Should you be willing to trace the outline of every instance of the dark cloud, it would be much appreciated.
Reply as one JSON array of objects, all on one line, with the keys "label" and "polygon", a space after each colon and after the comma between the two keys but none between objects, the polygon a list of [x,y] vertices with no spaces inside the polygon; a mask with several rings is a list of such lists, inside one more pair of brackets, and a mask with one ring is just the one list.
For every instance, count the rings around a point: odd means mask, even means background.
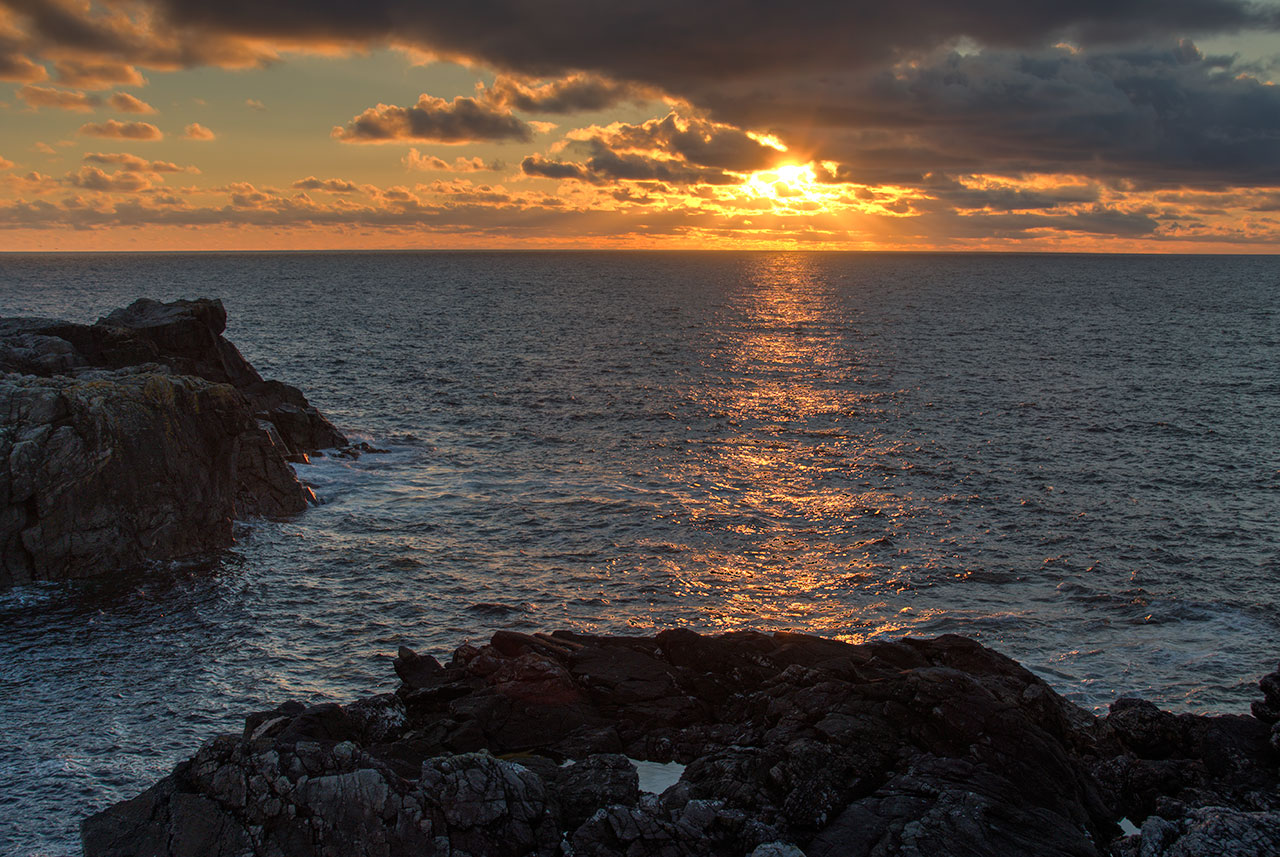
[{"label": "dark cloud", "polygon": [[989,51],[968,55],[945,53],[925,62],[829,81],[822,85],[796,80],[775,84],[775,99],[763,106],[755,93],[726,89],[707,96],[713,112],[743,123],[769,125],[794,146],[840,163],[824,179],[870,183],[917,183],[929,173],[1073,173],[1111,180],[1127,179],[1141,186],[1280,184],[1280,88],[1264,84],[1230,58],[1203,57],[1187,42],[1162,47],[1100,52],[1053,49],[1032,54]]},{"label": "dark cloud", "polygon": [[[654,206],[728,200],[744,175],[790,163],[811,163],[823,194],[867,203],[853,211],[881,210],[886,228],[967,239],[1094,235],[1159,239],[1210,227],[1132,202],[1160,190],[1205,192],[1243,187],[1280,187],[1280,88],[1263,84],[1276,70],[1204,54],[1187,37],[1277,30],[1277,5],[1234,0],[904,0],[898,3],[822,0],[788,6],[755,0],[624,4],[561,0],[551,5],[502,0],[476,5],[373,0],[364,3],[161,0],[91,3],[74,0],[0,0],[0,78],[36,83],[52,71],[56,81],[88,92],[26,86],[30,99],[79,110],[99,104],[93,90],[142,82],[138,69],[261,65],[294,48],[325,50],[399,44],[500,72],[472,98],[422,98],[408,107],[378,104],[332,130],[336,140],[353,143],[531,142],[545,127],[530,119],[667,99],[676,112],[663,118],[572,130],[560,144],[521,161],[524,176],[581,182],[561,205],[589,197]],[[247,185],[227,190],[227,209],[268,222],[391,222],[404,214],[446,218],[450,205],[429,206],[403,187],[316,202],[300,190],[343,192],[344,180],[309,177],[282,192]],[[807,188],[776,183],[752,199],[733,199],[742,217],[737,221],[706,212],[680,228],[760,230],[772,222],[812,236],[848,230],[814,213],[811,227],[780,219],[819,204]],[[526,204],[505,190],[473,188],[447,192],[454,201],[514,209]],[[82,127],[81,134],[159,140],[155,125],[111,121]],[[462,172],[496,168],[474,159],[446,160],[414,151],[403,163],[417,169]],[[84,169],[54,184],[88,188],[108,180]],[[335,210],[370,200],[385,208],[354,216]],[[122,173],[157,174],[121,163],[109,180],[137,184]],[[119,92],[108,100],[120,111],[146,103]],[[211,140],[212,133],[193,123],[186,136]],[[765,133],[787,145],[785,155],[763,141]],[[157,217],[220,217],[170,211]],[[1272,203],[1260,197],[1247,203],[1260,212]]]},{"label": "dark cloud", "polygon": [[[531,140],[532,128],[510,112],[551,113],[597,110],[666,93],[724,125],[772,131],[797,153],[839,162],[832,179],[913,181],[929,173],[981,170],[1067,171],[1153,183],[1276,181],[1277,94],[1235,74],[1250,69],[1201,55],[1183,36],[1276,30],[1280,19],[1275,4],[1237,0],[906,0],[896,3],[824,0],[787,6],[758,0],[654,1],[622,7],[593,0],[559,0],[553,7],[516,0],[471,4],[420,3],[415,0],[369,0],[365,3],[150,0],[128,5],[75,3],[65,0],[4,0],[18,33],[0,44],[0,73],[32,82],[45,72],[33,59],[52,61],[63,82],[128,83],[138,66],[166,68],[208,64],[243,66],[272,61],[283,48],[407,45],[505,72],[478,98],[445,102],[427,97],[410,107],[373,107],[334,132],[345,142]],[[695,153],[692,138],[666,142],[688,162],[739,172],[755,153],[746,142],[739,150],[709,151],[730,140],[705,141],[706,153]],[[1051,48],[1062,39],[1077,46],[1076,55]],[[1164,39],[1162,51],[1133,46]]]},{"label": "dark cloud", "polygon": [[699,166],[676,160],[661,159],[639,154],[618,153],[599,140],[576,144],[574,148],[587,149],[591,154],[585,164],[589,174],[597,180],[650,181],[661,181],[676,185],[709,184],[728,185],[738,183],[738,178],[719,169]]},{"label": "dark cloud", "polygon": [[334,193],[353,193],[359,191],[359,186],[349,181],[333,178],[321,180],[312,175],[304,179],[296,181],[292,184],[292,188],[304,190],[321,190]]},{"label": "dark cloud", "polygon": [[[1266,86],[1232,58],[1206,57],[1185,38],[1160,46],[1105,47],[1112,43],[1162,32],[1275,28],[1275,8],[1234,2],[937,3],[926,0],[897,5],[866,17],[864,4],[812,6],[780,13],[739,7],[716,28],[717,38],[682,46],[685,29],[647,41],[640,34],[654,22],[646,11],[622,16],[608,6],[554,16],[565,32],[587,31],[586,46],[535,38],[539,25],[511,9],[521,26],[521,44],[498,41],[503,27],[451,34],[450,48],[487,58],[496,66],[548,72],[587,67],[591,72],[534,87],[503,77],[480,97],[528,112],[611,103],[626,85],[656,86],[687,99],[719,123],[682,129],[668,124],[628,129],[637,148],[649,144],[687,162],[736,172],[765,168],[774,154],[738,129],[769,129],[790,146],[793,154],[837,161],[832,179],[912,183],[929,174],[990,171],[1075,173],[1148,185],[1280,183],[1280,88]],[[423,28],[462,26],[461,11],[432,12]],[[960,35],[988,47],[960,53],[945,48]],[[687,11],[684,22],[727,7],[713,3]],[[1045,44],[1069,36],[1078,46],[1067,50]],[[625,30],[625,44],[607,37],[615,25]],[[857,26],[840,26],[851,15],[858,16]]]},{"label": "dark cloud", "polygon": [[37,82],[47,79],[48,73],[44,66],[34,62],[28,57],[20,53],[9,53],[0,47],[0,80],[13,81],[25,83]]},{"label": "dark cloud", "polygon": [[529,143],[533,138],[533,128],[507,111],[468,97],[457,96],[452,102],[423,94],[415,105],[407,108],[383,104],[367,109],[346,124],[333,129],[332,136],[344,142],[364,143],[407,142],[414,141],[456,144],[485,140],[494,141],[512,140]]},{"label": "dark cloud", "polygon": [[619,181],[657,181],[675,185],[728,185],[738,183],[738,177],[719,169],[691,164],[686,161],[643,154],[615,151],[604,140],[592,139],[572,142],[566,151],[585,156],[584,162],[570,162],[550,160],[537,156],[526,158],[521,166],[525,175],[561,179],[576,179],[596,184],[604,184]]},{"label": "dark cloud", "polygon": [[521,169],[524,174],[535,177],[563,180],[574,179],[585,181],[591,180],[589,171],[581,164],[549,160],[540,155],[532,155],[524,159],[521,164]]},{"label": "dark cloud", "polygon": [[1083,203],[1095,203],[1100,199],[1101,189],[1096,185],[1069,185],[1037,189],[1003,186],[969,186],[945,177],[930,177],[921,185],[934,199],[942,202],[949,208],[962,210],[1017,211],[1049,210],[1079,205]]},{"label": "dark cloud", "polygon": [[[0,57],[16,54],[19,71],[31,61],[52,61],[61,82],[86,88],[105,88],[116,85],[140,85],[144,82],[135,67],[140,66],[165,70],[206,65],[240,68],[264,64],[276,58],[275,50],[254,39],[232,33],[211,33],[173,23],[162,6],[150,0],[126,3],[80,3],[69,0],[4,0],[0,5],[0,30]],[[38,77],[23,80],[45,79],[43,67]],[[0,70],[7,64],[0,59]]]},{"label": "dark cloud", "polygon": [[950,218],[953,227],[949,232],[965,237],[1021,238],[1040,231],[1066,232],[1117,237],[1150,237],[1158,228],[1160,223],[1148,212],[1129,212],[1098,206],[1090,210],[1057,215],[1045,214],[990,214],[966,215]]},{"label": "dark cloud", "polygon": [[559,179],[576,179],[592,183],[657,181],[675,185],[729,185],[740,181],[733,173],[747,173],[775,166],[785,158],[784,153],[755,139],[740,129],[699,118],[687,118],[673,114],[639,124],[615,123],[606,127],[592,127],[574,132],[564,152],[582,158],[580,162],[550,160],[538,155],[527,158],[520,165],[526,175]]},{"label": "dark cloud", "polygon": [[962,35],[987,46],[1038,47],[1068,38],[1084,43],[1107,43],[1171,34],[1230,32],[1248,28],[1275,28],[1277,17],[1273,7],[1241,0],[1055,0],[1030,3],[1020,0],[916,0],[887,4],[879,0],[821,0],[799,4],[731,0],[657,0],[623,7],[594,0],[561,0],[551,8],[518,0],[495,0],[482,4],[426,4],[408,0],[378,0],[357,4],[287,0],[265,4],[250,0],[161,0],[171,21],[239,35],[348,42],[390,39],[536,76],[558,75],[566,70],[589,71],[619,80],[642,81],[669,88],[692,81],[756,78],[781,71],[816,70],[875,65],[901,52],[933,49]]},{"label": "dark cloud", "polygon": [[757,140],[739,128],[698,118],[685,118],[671,112],[666,117],[647,121],[639,125],[619,123],[594,131],[594,136],[611,148],[617,150],[659,151],[694,165],[744,172],[767,169],[785,160],[784,152]]},{"label": "dark cloud", "polygon": [[34,39],[64,49],[75,49],[103,54],[128,52],[133,45],[127,34],[120,31],[119,19],[111,20],[104,16],[93,16],[87,5],[79,6],[57,0],[5,0],[4,4],[20,16]]}]

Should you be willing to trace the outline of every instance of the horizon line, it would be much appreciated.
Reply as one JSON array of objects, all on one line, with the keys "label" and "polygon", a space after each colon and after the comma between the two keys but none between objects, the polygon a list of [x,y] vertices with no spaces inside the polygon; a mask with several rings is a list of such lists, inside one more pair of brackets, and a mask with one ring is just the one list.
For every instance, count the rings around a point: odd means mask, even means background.
[{"label": "horizon line", "polygon": [[1269,253],[1252,250],[1236,252],[1219,250],[1203,252],[1187,251],[1099,250],[973,249],[868,249],[796,248],[669,248],[531,247],[472,247],[468,248],[369,248],[233,249],[219,248],[197,249],[114,249],[22,250],[0,250],[0,257],[33,256],[154,255],[296,255],[491,254],[778,254],[801,253],[836,255],[917,255],[1006,256],[1203,257],[1251,257],[1266,258],[1280,256],[1280,248]]}]

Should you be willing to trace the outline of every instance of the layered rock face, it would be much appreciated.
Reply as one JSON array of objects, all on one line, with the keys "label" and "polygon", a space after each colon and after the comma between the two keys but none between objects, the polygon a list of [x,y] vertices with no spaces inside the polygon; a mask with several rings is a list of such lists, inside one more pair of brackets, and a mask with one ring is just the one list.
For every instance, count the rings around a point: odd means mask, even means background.
[{"label": "layered rock face", "polygon": [[[498,633],[485,647],[462,646],[446,666],[403,648],[394,666],[403,682],[397,691],[344,706],[288,704],[248,718],[242,735],[217,737],[152,789],[85,821],[82,830],[86,857],[237,855],[379,857],[395,855],[628,855],[752,855],[758,857],[1013,855],[1273,855],[1280,804],[1276,763],[1267,725],[1252,717],[1177,717],[1135,699],[1118,703],[1110,716],[1099,719],[1066,701],[1017,663],[959,636],[855,646],[803,635],[740,633],[711,638],[677,630],[646,638]],[[641,794],[629,758],[687,764],[679,781],[659,795]],[[1124,837],[1116,823],[1125,815],[1142,823],[1141,834]]]},{"label": "layered rock face", "polygon": [[179,301],[167,304],[143,299],[88,326],[40,319],[0,319],[0,475],[0,585],[87,576],[207,552],[232,543],[232,519],[256,515],[283,517],[301,512],[313,497],[286,462],[320,448],[343,445],[346,439],[292,386],[264,380],[222,335],[226,312],[218,300]]}]

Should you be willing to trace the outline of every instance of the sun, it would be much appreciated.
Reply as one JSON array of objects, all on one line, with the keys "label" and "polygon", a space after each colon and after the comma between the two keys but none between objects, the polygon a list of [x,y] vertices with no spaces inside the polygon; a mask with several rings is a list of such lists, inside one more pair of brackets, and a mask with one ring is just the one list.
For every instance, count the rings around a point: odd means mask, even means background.
[{"label": "sun", "polygon": [[811,164],[791,164],[775,168],[772,172],[776,173],[779,181],[791,183],[800,182],[814,183],[815,177]]},{"label": "sun", "polygon": [[770,202],[774,208],[802,210],[831,209],[844,194],[844,189],[837,185],[822,182],[818,179],[813,163],[785,164],[752,173],[734,190],[744,198]]}]

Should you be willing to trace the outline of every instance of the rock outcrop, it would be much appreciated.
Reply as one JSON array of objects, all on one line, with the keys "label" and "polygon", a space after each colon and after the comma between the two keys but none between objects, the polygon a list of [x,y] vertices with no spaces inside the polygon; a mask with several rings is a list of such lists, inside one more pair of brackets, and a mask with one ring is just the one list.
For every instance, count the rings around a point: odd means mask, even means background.
[{"label": "rock outcrop", "polygon": [[[1172,716],[1140,701],[1122,701],[1103,719],[1074,706],[1017,663],[959,636],[854,645],[798,634],[735,633],[711,638],[675,629],[647,638],[498,632],[486,646],[462,646],[446,665],[403,648],[395,662],[399,690],[344,706],[288,704],[248,717],[242,734],[217,737],[148,792],[87,819],[81,827],[86,857],[235,855],[379,857],[398,855],[569,855],[598,857],[660,855],[947,857],[951,855],[1274,855],[1280,792],[1268,725],[1250,717]],[[630,759],[686,764],[679,781],[659,795],[640,792]],[[1117,823],[1126,816],[1141,823],[1141,834],[1125,837]]]},{"label": "rock outcrop", "polygon": [[179,301],[167,304],[142,299],[88,326],[40,319],[0,319],[0,585],[81,577],[212,551],[232,543],[232,519],[250,516],[285,517],[302,511],[313,497],[287,464],[319,448],[344,445],[346,440],[293,386],[263,380],[223,334],[226,312],[218,300]]}]

